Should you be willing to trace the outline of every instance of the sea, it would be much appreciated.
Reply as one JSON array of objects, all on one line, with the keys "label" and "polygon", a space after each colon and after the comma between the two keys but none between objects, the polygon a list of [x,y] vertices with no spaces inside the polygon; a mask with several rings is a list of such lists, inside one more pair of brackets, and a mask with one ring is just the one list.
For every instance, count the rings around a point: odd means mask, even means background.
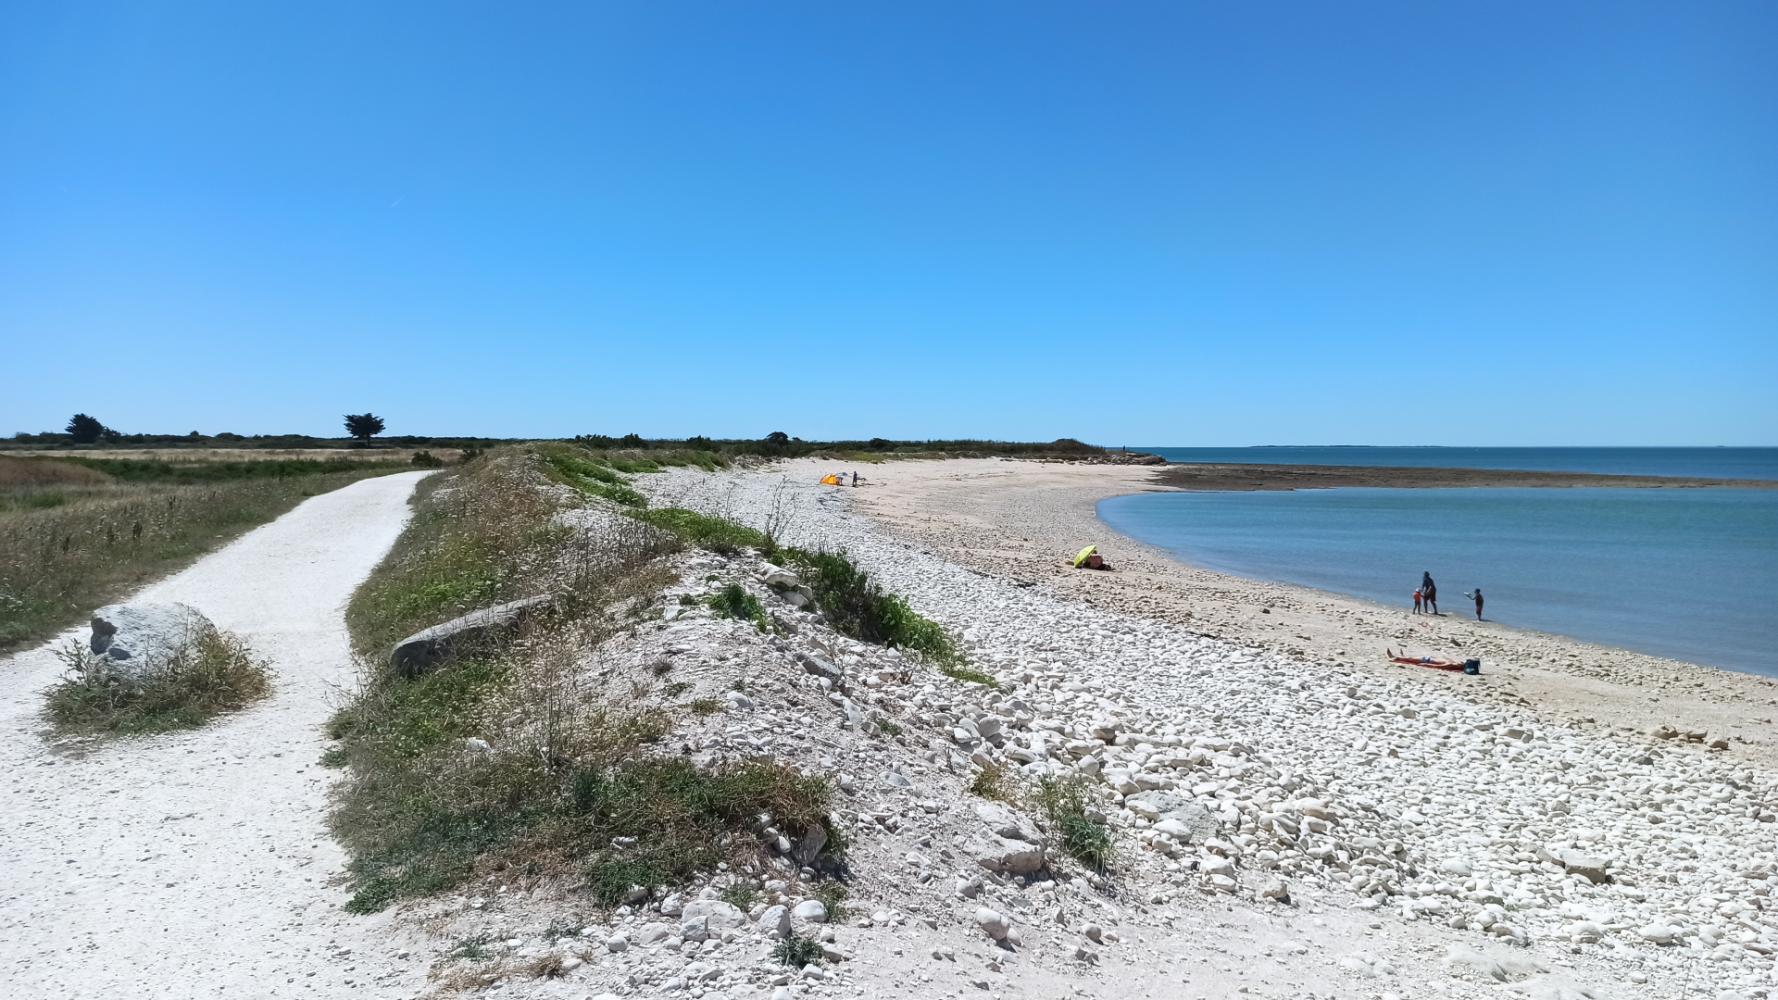
[{"label": "sea", "polygon": [[[1188,563],[1231,574],[1314,587],[1409,609],[1423,572],[1433,574],[1445,615],[1475,615],[1466,593],[1482,588],[1488,620],[1750,673],[1778,677],[1778,489],[1498,488],[1402,489],[1356,488],[1299,491],[1149,493],[1106,499],[1098,516],[1114,530],[1166,550]],[[1171,461],[1521,469],[1778,480],[1778,448],[1639,448],[1147,447]]]}]

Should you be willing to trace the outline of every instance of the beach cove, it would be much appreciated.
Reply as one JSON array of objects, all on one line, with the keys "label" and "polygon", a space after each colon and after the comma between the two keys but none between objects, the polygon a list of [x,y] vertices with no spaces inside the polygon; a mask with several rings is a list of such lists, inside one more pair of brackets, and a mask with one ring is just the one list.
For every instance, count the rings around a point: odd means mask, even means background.
[{"label": "beach cove", "polygon": [[[1460,585],[1442,594],[1445,616],[1413,616],[1408,609],[1302,586],[1249,579],[1185,563],[1172,553],[1116,533],[1095,513],[1101,500],[1166,489],[1156,468],[972,459],[884,464],[869,471],[855,504],[894,533],[977,571],[1105,608],[1180,625],[1204,636],[1274,653],[1305,666],[1346,665],[1458,694],[1468,700],[1530,708],[1551,723],[1646,734],[1663,728],[1727,740],[1727,752],[1769,765],[1778,762],[1778,680],[1464,616]],[[1486,669],[1481,680],[1387,663],[1387,648],[1417,655],[1481,657]],[[1098,544],[1117,572],[1095,573],[1070,569],[1065,558],[1085,544]]]}]

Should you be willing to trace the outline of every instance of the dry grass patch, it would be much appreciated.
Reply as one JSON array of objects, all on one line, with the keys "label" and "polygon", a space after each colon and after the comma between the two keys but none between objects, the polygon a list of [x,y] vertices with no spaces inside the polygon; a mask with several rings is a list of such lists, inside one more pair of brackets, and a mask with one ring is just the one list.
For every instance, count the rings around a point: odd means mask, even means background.
[{"label": "dry grass patch", "polygon": [[270,674],[238,637],[212,628],[199,637],[184,654],[155,666],[139,678],[113,673],[89,658],[80,642],[72,643],[60,653],[69,667],[69,676],[46,694],[46,715],[59,732],[131,735],[195,728],[222,714],[241,709],[271,693]]}]

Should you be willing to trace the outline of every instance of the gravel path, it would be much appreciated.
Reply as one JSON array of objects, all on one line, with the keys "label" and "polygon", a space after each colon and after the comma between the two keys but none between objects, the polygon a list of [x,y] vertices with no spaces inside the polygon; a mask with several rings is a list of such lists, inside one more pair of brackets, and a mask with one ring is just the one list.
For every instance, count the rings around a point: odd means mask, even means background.
[{"label": "gravel path", "polygon": [[27,1000],[78,996],[139,998],[414,996],[424,989],[420,964],[397,961],[397,950],[412,946],[387,916],[353,917],[339,909],[345,895],[332,884],[345,859],[323,825],[331,774],[317,763],[324,742],[319,728],[354,675],[341,611],[349,595],[394,542],[408,515],[408,499],[422,472],[367,479],[311,500],[136,596],[144,600],[185,601],[248,641],[273,667],[275,689],[270,700],[201,730],[122,742],[74,753],[48,745],[40,717],[41,691],[60,676],[53,644],[0,661],[0,773],[4,774],[5,837],[0,837],[0,970],[7,996]]}]

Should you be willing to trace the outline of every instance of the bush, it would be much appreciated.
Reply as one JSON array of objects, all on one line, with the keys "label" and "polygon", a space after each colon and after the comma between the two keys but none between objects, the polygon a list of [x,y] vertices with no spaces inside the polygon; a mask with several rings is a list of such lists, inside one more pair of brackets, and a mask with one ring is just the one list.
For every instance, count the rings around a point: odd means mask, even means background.
[{"label": "bush", "polygon": [[254,659],[242,640],[213,628],[198,637],[189,649],[174,659],[154,666],[143,678],[135,679],[105,671],[90,660],[83,645],[74,641],[60,653],[71,675],[47,692],[46,714],[54,726],[65,732],[89,732],[124,735],[195,728],[226,712],[238,710],[269,694],[271,686],[266,667]]},{"label": "bush", "polygon": [[418,450],[411,456],[410,463],[418,467],[427,468],[440,468],[446,463],[426,450]]}]

